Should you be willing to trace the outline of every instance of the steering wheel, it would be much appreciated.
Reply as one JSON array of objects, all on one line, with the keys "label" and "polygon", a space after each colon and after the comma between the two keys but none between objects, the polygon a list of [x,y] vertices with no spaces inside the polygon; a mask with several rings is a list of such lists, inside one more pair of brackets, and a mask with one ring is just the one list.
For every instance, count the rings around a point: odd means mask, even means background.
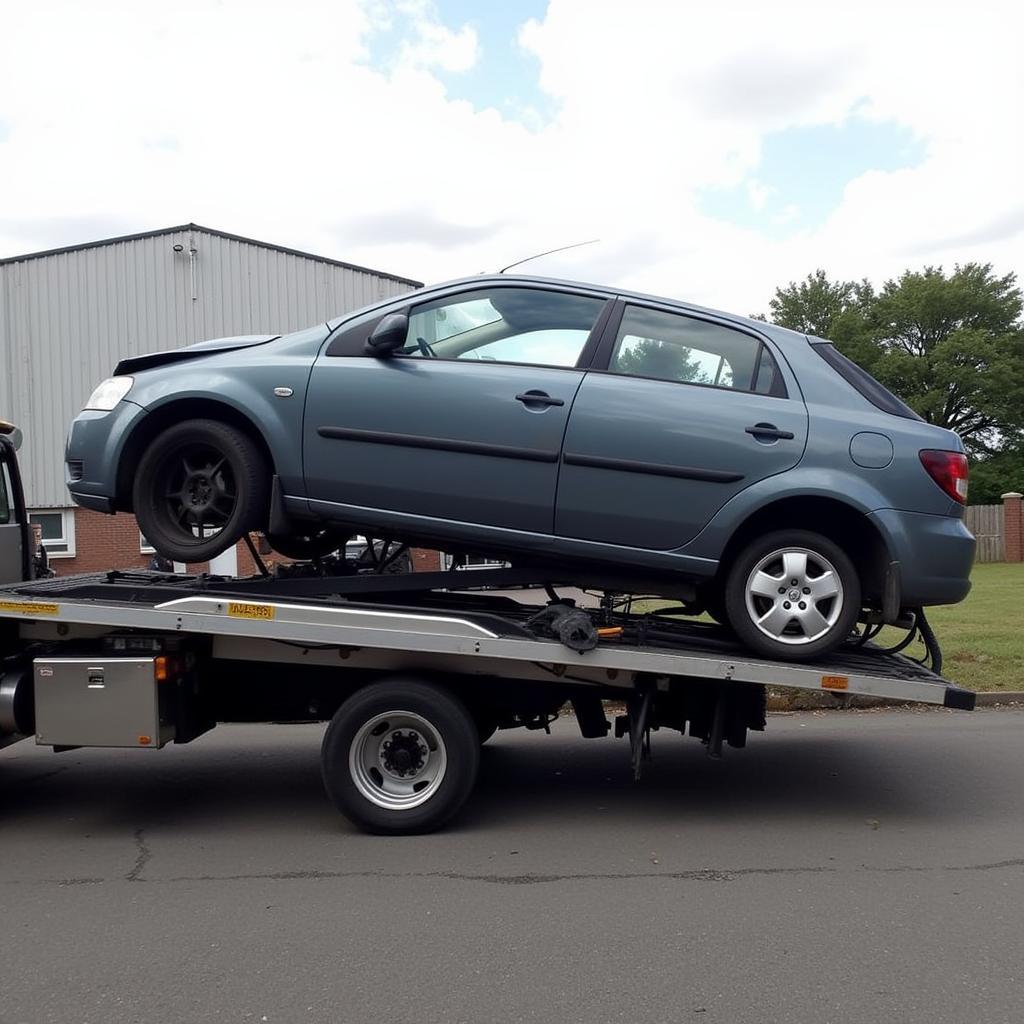
[{"label": "steering wheel", "polygon": [[417,337],[416,341],[419,349],[423,356],[430,358],[436,358],[436,354],[430,344],[423,337]]}]

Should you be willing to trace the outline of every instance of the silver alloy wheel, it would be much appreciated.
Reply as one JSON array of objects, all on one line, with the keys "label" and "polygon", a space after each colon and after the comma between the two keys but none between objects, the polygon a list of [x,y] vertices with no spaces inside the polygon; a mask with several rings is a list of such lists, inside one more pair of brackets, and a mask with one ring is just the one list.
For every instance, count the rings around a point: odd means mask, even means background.
[{"label": "silver alloy wheel", "polygon": [[746,608],[753,622],[762,633],[780,643],[797,646],[808,644],[827,634],[835,625],[843,611],[844,595],[843,586],[838,572],[832,564],[818,552],[802,547],[788,547],[771,552],[759,560],[748,576],[745,589]]},{"label": "silver alloy wheel", "polygon": [[414,712],[398,710],[376,715],[361,726],[352,741],[349,753],[349,768],[352,780],[361,795],[376,806],[391,810],[407,810],[420,806],[434,794],[443,781],[447,766],[446,748],[438,730],[425,718]]}]

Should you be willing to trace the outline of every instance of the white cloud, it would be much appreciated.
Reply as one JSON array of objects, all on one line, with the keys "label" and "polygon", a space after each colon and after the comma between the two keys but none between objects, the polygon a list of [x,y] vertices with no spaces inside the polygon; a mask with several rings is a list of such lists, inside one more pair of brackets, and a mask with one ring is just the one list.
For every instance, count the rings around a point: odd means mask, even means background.
[{"label": "white cloud", "polygon": [[[300,0],[287,5],[230,0],[152,5],[106,0],[86,4],[50,1],[5,8],[0,63],[0,256],[122,232],[191,220],[428,280],[495,268],[537,251],[599,235],[603,242],[539,261],[523,269],[608,281],[748,312],[765,308],[773,286],[821,265],[837,275],[884,277],[913,264],[978,259],[1023,272],[1019,174],[1024,162],[1018,122],[1024,90],[1019,48],[1024,19],[1019,5],[999,2],[907,4],[866,0],[857,6],[803,2],[713,4],[552,0],[543,19],[526,23],[518,38],[555,109],[548,121],[521,123],[449,95],[444,73],[486,69],[486,53],[473,26],[444,23],[426,0]],[[870,119],[905,124],[924,144],[927,156],[917,168],[865,174],[847,185],[841,203],[824,224],[781,241],[702,214],[697,190],[737,185],[756,207],[765,193],[756,167],[764,137],[790,127],[841,122],[853,110]],[[401,41],[382,67],[368,64],[373,32],[398,26]]]},{"label": "white cloud", "polygon": [[475,29],[467,24],[454,31],[439,22],[436,7],[427,0],[403,0],[398,5],[398,13],[409,20],[412,38],[403,42],[400,51],[399,62],[411,67],[428,68],[435,67],[446,72],[462,72],[470,70],[478,60],[478,39]]},{"label": "white cloud", "polygon": [[767,185],[760,181],[756,177],[752,177],[747,180],[746,185],[748,200],[752,208],[757,211],[762,211],[775,190],[773,187]]}]

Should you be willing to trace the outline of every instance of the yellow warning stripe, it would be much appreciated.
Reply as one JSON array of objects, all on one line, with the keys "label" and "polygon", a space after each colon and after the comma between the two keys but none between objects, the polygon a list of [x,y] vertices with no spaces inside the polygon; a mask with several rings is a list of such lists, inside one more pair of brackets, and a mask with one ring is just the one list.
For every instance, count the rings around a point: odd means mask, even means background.
[{"label": "yellow warning stripe", "polygon": [[18,601],[0,600],[0,613],[6,613],[22,615],[57,615],[59,611],[59,605],[55,603],[46,603],[26,601]]}]

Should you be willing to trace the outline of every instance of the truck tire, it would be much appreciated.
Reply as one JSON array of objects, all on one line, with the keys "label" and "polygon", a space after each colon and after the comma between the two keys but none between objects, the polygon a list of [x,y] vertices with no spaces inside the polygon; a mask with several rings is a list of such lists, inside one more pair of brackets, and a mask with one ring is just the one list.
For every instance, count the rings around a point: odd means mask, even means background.
[{"label": "truck tire", "polygon": [[443,686],[407,678],[392,678],[367,685],[344,702],[334,716],[324,736],[321,754],[322,775],[327,793],[339,811],[360,829],[377,834],[417,834],[433,831],[449,821],[462,807],[475,784],[479,763],[479,732],[472,716],[460,700]]},{"label": "truck tire", "polygon": [[235,544],[247,531],[264,527],[269,503],[269,474],[264,456],[250,436],[222,422],[205,419],[181,422],[159,433],[145,451],[137,467],[133,492],[133,506],[142,533],[157,552],[173,561],[192,563],[206,561]]},{"label": "truck tire", "polygon": [[826,655],[849,637],[861,610],[861,585],[853,562],[837,544],[820,534],[802,530],[779,530],[756,539],[740,552],[729,569],[725,589],[725,607],[731,627],[745,646],[759,655],[792,661],[803,661]]}]

